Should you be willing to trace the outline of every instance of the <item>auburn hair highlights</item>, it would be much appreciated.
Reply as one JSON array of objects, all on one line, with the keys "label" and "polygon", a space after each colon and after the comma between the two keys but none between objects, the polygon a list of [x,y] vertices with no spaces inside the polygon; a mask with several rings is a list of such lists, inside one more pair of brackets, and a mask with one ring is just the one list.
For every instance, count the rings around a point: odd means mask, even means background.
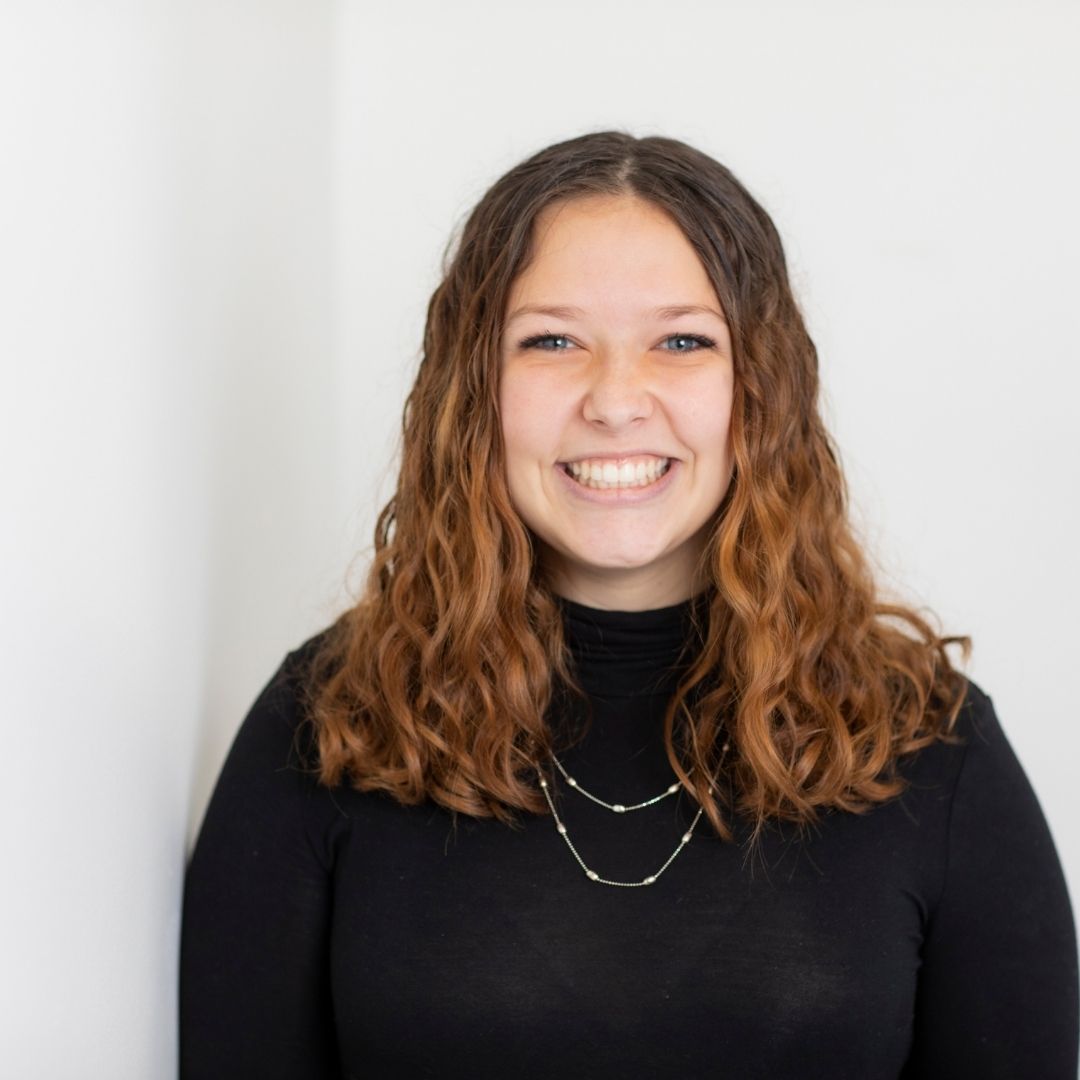
[{"label": "auburn hair highlights", "polygon": [[536,217],[555,202],[596,195],[632,194],[666,211],[686,235],[710,277],[731,329],[735,377],[731,431],[735,468],[699,568],[711,591],[707,618],[695,626],[695,657],[666,708],[664,736],[671,767],[704,810],[718,836],[731,841],[736,816],[752,824],[755,838],[771,817],[809,825],[827,807],[860,813],[904,790],[897,759],[951,734],[968,685],[945,651],[950,643],[970,655],[969,637],[942,637],[918,611],[883,599],[849,521],[847,489],[836,452],[818,411],[818,358],[791,290],[781,241],[771,219],[726,167],[681,141],[611,131],[588,134],[549,146],[507,172],[481,198],[445,257],[442,279],[429,302],[420,367],[404,408],[400,470],[395,493],[378,516],[373,560],[360,598],[322,638],[308,674],[309,720],[321,783],[384,792],[405,805],[431,800],[453,812],[515,823],[515,811],[549,814],[535,772],[557,749],[545,718],[558,685],[585,698],[574,680],[559,608],[539,569],[532,536],[512,507],[505,475],[498,400],[501,329],[511,285],[528,263]]}]

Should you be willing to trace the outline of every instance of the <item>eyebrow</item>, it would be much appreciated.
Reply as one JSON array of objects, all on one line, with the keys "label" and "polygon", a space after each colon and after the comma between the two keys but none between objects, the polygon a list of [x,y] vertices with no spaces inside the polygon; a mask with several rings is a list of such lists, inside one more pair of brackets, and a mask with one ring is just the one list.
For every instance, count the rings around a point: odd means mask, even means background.
[{"label": "eyebrow", "polygon": [[[584,313],[582,309],[570,306],[552,305],[530,305],[521,306],[511,313],[507,320],[508,323],[523,315],[536,314],[567,320],[583,317]],[[666,320],[673,320],[689,315],[711,315],[726,323],[725,319],[721,312],[711,307],[700,305],[669,305],[654,309],[649,313],[650,317]]]}]

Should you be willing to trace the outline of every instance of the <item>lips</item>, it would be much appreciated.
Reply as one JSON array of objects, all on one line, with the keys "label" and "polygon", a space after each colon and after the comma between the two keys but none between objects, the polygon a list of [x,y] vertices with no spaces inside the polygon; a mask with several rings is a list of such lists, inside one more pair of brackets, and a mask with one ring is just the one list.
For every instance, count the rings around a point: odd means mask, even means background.
[{"label": "lips", "polygon": [[582,485],[598,489],[625,488],[634,488],[648,486],[664,475],[670,466],[670,458],[638,457],[636,458],[611,460],[587,459],[581,462],[573,462],[564,466],[564,470]]}]

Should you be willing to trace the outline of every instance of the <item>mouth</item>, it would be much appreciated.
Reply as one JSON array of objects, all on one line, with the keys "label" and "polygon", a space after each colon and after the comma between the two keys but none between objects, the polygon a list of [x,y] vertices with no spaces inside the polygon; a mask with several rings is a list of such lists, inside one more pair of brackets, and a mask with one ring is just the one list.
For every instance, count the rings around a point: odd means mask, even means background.
[{"label": "mouth", "polygon": [[673,458],[639,457],[615,460],[587,460],[559,463],[563,471],[581,486],[597,490],[613,490],[645,488],[656,483],[669,471]]}]

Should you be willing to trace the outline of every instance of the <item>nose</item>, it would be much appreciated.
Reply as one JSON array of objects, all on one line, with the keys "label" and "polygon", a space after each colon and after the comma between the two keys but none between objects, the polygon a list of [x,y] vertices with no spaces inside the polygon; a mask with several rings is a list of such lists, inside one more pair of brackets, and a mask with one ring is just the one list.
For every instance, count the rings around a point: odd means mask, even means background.
[{"label": "nose", "polygon": [[597,357],[583,403],[583,417],[591,423],[613,429],[623,428],[649,416],[653,407],[652,397],[647,387],[641,366],[630,352],[611,352]]}]

